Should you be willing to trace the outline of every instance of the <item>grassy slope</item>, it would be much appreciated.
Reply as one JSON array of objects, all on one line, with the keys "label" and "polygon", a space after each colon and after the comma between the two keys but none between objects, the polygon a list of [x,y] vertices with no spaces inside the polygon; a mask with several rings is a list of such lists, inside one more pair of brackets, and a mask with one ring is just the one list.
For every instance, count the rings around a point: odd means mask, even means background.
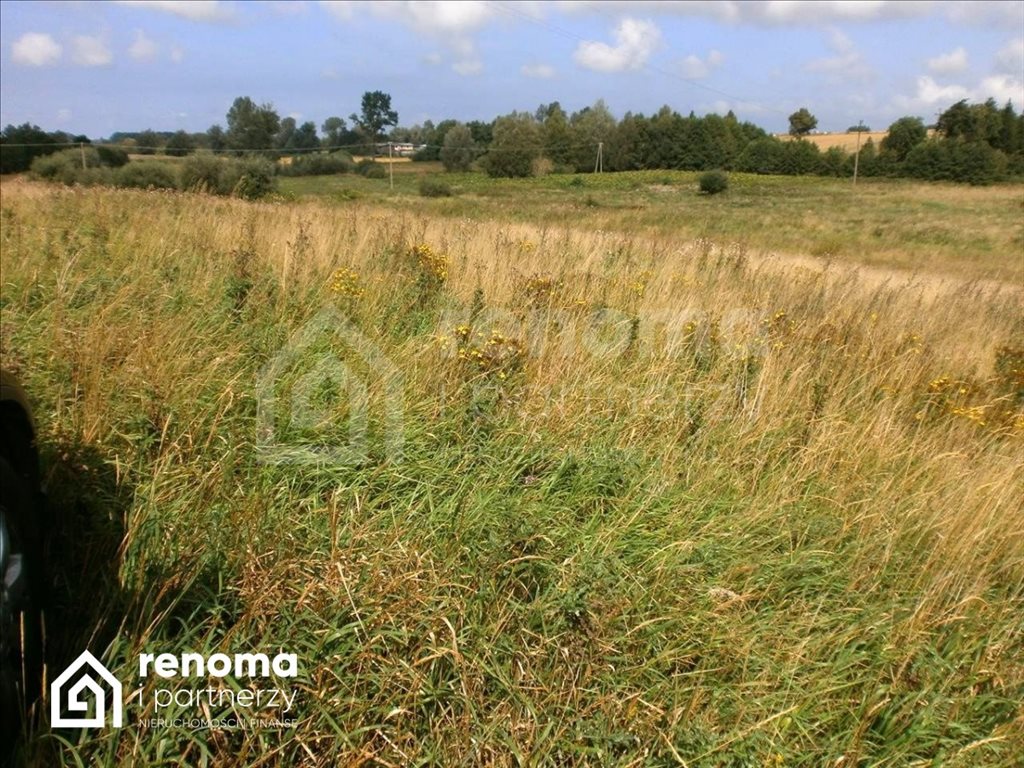
[{"label": "grassy slope", "polygon": [[[84,586],[94,598],[64,606],[66,654],[89,643],[126,680],[138,651],[285,649],[299,654],[302,670],[301,725],[293,731],[215,732],[130,726],[112,734],[36,738],[37,763],[156,764],[167,762],[286,765],[835,765],[1013,765],[1022,740],[1024,545],[1019,495],[1022,457],[1021,364],[998,348],[1021,343],[1020,294],[974,286],[868,285],[853,272],[751,258],[741,246],[668,238],[558,227],[534,198],[503,191],[498,209],[485,199],[472,220],[433,215],[471,200],[388,207],[314,203],[254,204],[177,194],[59,190],[5,183],[2,216],[4,366],[17,368],[37,399],[53,492],[80,544],[105,541],[116,573],[72,558],[59,575],[68,596]],[[405,456],[390,460],[376,443],[362,465],[294,468],[257,460],[257,384],[264,366],[325,304],[339,307],[387,355],[404,377]],[[420,242],[449,257],[444,281],[408,254]],[[326,402],[336,418],[318,438],[346,439],[346,404]],[[544,226],[481,221],[486,214],[515,207]],[[728,216],[730,199],[686,202]],[[462,345],[457,328],[482,306]],[[278,387],[283,397],[295,386],[291,372]]]}]

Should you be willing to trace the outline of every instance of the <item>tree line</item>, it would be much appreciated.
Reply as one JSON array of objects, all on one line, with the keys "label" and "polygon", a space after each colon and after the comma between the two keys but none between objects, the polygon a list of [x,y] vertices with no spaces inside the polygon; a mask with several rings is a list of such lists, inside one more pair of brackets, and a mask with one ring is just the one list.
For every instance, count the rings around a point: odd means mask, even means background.
[{"label": "tree line", "polygon": [[[618,121],[602,100],[569,114],[557,101],[539,106],[534,112],[513,112],[489,122],[447,120],[402,127],[387,92],[364,92],[359,110],[347,119],[332,115],[321,124],[280,117],[273,105],[240,96],[231,105],[224,122],[199,133],[146,131],[112,133],[107,142],[132,153],[183,156],[202,149],[229,154],[257,153],[272,157],[341,151],[372,156],[384,140],[417,146],[414,160],[440,160],[449,171],[463,171],[475,166],[494,176],[516,177],[548,172],[587,173],[599,167],[608,171],[671,169],[700,171],[716,169],[765,174],[812,174],[848,177],[856,169],[863,176],[896,176],[983,184],[1024,174],[1024,119],[1008,101],[1002,108],[992,99],[976,104],[962,99],[942,112],[934,125],[928,127],[920,117],[906,116],[895,121],[877,147],[869,138],[857,156],[837,146],[823,151],[805,137],[818,125],[816,117],[803,107],[789,116],[790,136],[777,138],[751,122],[741,121],[732,113],[684,116],[666,105],[652,115],[627,113]],[[46,132],[35,125],[6,127],[0,136],[3,173],[28,169],[35,156],[50,154],[73,142],[89,143],[88,137]],[[295,167],[331,171],[334,165],[310,159]],[[860,124],[849,131],[867,130]]]}]

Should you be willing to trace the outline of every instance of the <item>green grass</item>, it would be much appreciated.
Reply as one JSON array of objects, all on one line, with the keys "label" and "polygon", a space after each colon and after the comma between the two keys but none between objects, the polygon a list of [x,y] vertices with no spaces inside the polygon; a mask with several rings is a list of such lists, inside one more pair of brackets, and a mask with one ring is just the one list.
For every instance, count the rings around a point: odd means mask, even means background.
[{"label": "green grass", "polygon": [[[137,653],[294,651],[300,666],[295,729],[201,730],[141,725],[135,708],[121,731],[48,732],[44,722],[30,738],[27,758],[34,765],[807,766],[1015,766],[1022,742],[1024,551],[1020,498],[1024,413],[1012,349],[1020,350],[1020,293],[965,283],[939,288],[865,282],[855,273],[750,259],[737,245],[691,240],[684,222],[670,250],[663,230],[595,233],[546,211],[564,195],[596,199],[595,217],[643,203],[669,217],[668,195],[683,210],[713,203],[724,218],[783,215],[754,205],[772,200],[792,216],[800,188],[851,216],[838,183],[736,177],[725,196],[701,199],[684,176],[661,172],[569,183],[571,176],[496,183],[470,174],[450,181],[463,192],[456,201],[419,198],[415,175],[403,176],[396,199],[365,178],[284,180],[294,193],[323,183],[364,192],[362,200],[252,203],[192,195],[5,185],[2,216],[2,365],[16,370],[36,401],[49,488],[63,521],[58,542],[54,670],[88,645],[134,691]],[[364,461],[334,466],[273,465],[259,459],[261,372],[324,305],[342,311],[403,375],[402,457],[373,440]],[[326,348],[366,373],[350,347],[319,337],[274,386],[283,403]],[[587,333],[613,310],[636,330],[621,351],[608,355]],[[684,308],[699,310],[673,352],[662,344],[656,320]],[[528,341],[529,322],[540,322],[543,343],[476,362],[500,335]],[[345,405],[324,399],[336,418],[313,437],[346,440]],[[809,242],[846,239],[831,228],[812,235],[814,213],[793,221]],[[751,325],[729,328],[728,309],[749,309]],[[445,317],[472,318],[464,340]],[[384,430],[383,415],[372,411],[370,435]]]}]

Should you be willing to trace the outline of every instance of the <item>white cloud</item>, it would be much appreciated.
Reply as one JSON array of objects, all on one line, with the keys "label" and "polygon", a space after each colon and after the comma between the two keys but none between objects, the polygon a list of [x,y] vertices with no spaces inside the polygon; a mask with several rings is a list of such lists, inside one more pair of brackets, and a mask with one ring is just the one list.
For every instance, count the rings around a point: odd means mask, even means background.
[{"label": "white cloud", "polygon": [[999,74],[983,78],[974,88],[956,84],[942,85],[930,76],[924,75],[917,79],[915,93],[911,96],[898,96],[893,100],[894,108],[905,111],[933,111],[940,108],[944,109],[956,102],[965,99],[971,102],[982,102],[991,97],[1000,105],[1011,99],[1016,106],[1024,103],[1024,83],[1020,78]]},{"label": "white cloud", "polygon": [[12,61],[17,64],[39,67],[52,65],[61,59],[62,51],[62,46],[55,41],[49,34],[41,33],[25,33],[12,44]]},{"label": "white cloud", "polygon": [[[331,15],[341,22],[350,21],[357,13],[369,13],[380,19],[409,27],[417,34],[431,38],[447,47],[458,59],[452,66],[453,70],[462,76],[475,75],[483,70],[483,64],[471,35],[497,17],[498,11],[494,6],[481,0],[439,0],[435,2],[355,2],[348,0],[321,0],[320,5]],[[440,55],[431,54],[427,63],[440,63]]]},{"label": "white cloud", "polygon": [[483,70],[483,63],[479,59],[473,58],[458,61],[452,65],[452,69],[458,74],[464,76],[470,76],[478,74]]},{"label": "white cloud", "polygon": [[72,117],[72,111],[67,108],[62,108],[57,110],[56,117],[57,122],[62,123],[66,123],[70,121]]},{"label": "white cloud", "polygon": [[216,22],[225,21],[233,19],[235,14],[227,5],[217,0],[115,0],[118,4],[163,12],[193,21]]},{"label": "white cloud", "polygon": [[639,69],[644,66],[651,55],[661,45],[661,34],[659,28],[650,21],[627,18],[622,20],[614,32],[616,43],[614,47],[602,42],[590,41],[581,42],[575,51],[574,58],[576,62],[585,68],[601,72],[616,72]]},{"label": "white cloud", "polygon": [[806,71],[826,73],[833,81],[850,81],[865,80],[873,74],[873,70],[864,60],[852,41],[839,28],[831,27],[827,29],[828,35],[828,46],[834,55],[820,58],[810,61],[805,67]]},{"label": "white cloud", "polygon": [[975,100],[982,101],[990,97],[994,98],[998,104],[1003,105],[1007,101],[1011,101],[1019,109],[1024,102],[1024,83],[1021,79],[1006,75],[994,75],[983,79],[975,92]]},{"label": "white cloud", "polygon": [[184,58],[184,49],[176,45],[171,47],[170,55],[171,61],[175,63],[180,63]]},{"label": "white cloud", "polygon": [[158,45],[154,41],[147,37],[142,30],[137,29],[135,32],[135,38],[128,50],[130,56],[133,60],[146,62],[151,61],[157,56],[159,49]]},{"label": "white cloud", "polygon": [[973,25],[1006,26],[1012,25],[1018,28],[1024,25],[1024,5],[1018,2],[1010,2],[1006,0],[958,0],[941,4],[947,16],[952,22]]},{"label": "white cloud", "polygon": [[437,2],[394,2],[374,3],[374,13],[406,22],[418,30],[450,34],[464,34],[474,31],[482,26],[494,16],[494,9],[489,5],[479,0],[441,0]]},{"label": "white cloud", "polygon": [[747,2],[743,0],[696,0],[692,2],[663,2],[659,0],[585,0],[556,3],[557,7],[569,13],[601,11],[608,13],[628,12],[664,15],[695,16],[738,25],[780,26],[785,25],[804,26],[843,22],[861,22],[922,16],[934,12],[933,4],[926,2],[914,2],[903,0],[769,0],[765,2]]},{"label": "white cloud", "polygon": [[681,63],[681,70],[682,76],[688,79],[702,79],[706,77],[716,68],[722,64],[724,60],[724,56],[717,50],[711,50],[703,60],[695,54],[688,55]]},{"label": "white cloud", "polygon": [[109,65],[113,60],[112,53],[104,41],[98,37],[79,35],[72,39],[72,58],[75,64],[86,67],[100,67]]},{"label": "white cloud", "polygon": [[423,63],[433,66],[437,66],[441,64],[443,60],[443,58],[441,54],[437,52],[431,52],[422,57]]},{"label": "white cloud", "polygon": [[556,70],[550,65],[537,63],[539,64],[529,64],[523,65],[520,69],[520,73],[526,77],[538,79],[549,79],[555,76]]},{"label": "white cloud", "polygon": [[968,58],[966,50],[961,46],[951,52],[937,56],[928,60],[927,63],[928,68],[932,73],[941,75],[955,74],[964,71],[968,65]]},{"label": "white cloud", "polygon": [[959,85],[940,85],[929,75],[923,75],[917,78],[915,93],[911,96],[900,95],[894,98],[893,103],[896,109],[905,112],[928,110],[938,106],[946,107],[962,99],[969,98],[971,94],[966,87]]},{"label": "white cloud", "polygon": [[1017,38],[1010,41],[996,53],[996,66],[1002,72],[1012,75],[1019,75],[1024,72],[1024,38]]}]

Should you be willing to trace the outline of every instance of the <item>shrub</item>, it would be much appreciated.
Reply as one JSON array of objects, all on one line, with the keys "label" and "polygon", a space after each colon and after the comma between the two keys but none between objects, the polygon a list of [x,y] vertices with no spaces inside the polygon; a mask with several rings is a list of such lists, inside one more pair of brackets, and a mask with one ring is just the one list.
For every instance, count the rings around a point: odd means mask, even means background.
[{"label": "shrub", "polygon": [[704,172],[699,178],[699,188],[701,193],[709,195],[714,195],[725,191],[728,187],[728,177],[726,173],[718,170]]},{"label": "shrub", "polygon": [[99,159],[101,165],[106,167],[117,168],[124,166],[130,161],[128,155],[122,148],[107,146],[98,146],[96,149]]},{"label": "shrub", "polygon": [[273,164],[264,158],[252,157],[236,162],[240,175],[232,190],[233,195],[249,200],[259,199],[268,195],[275,191],[276,187],[275,169]]},{"label": "shrub", "polygon": [[162,162],[152,161],[142,161],[128,164],[118,169],[113,179],[115,185],[120,187],[146,189],[176,189],[178,185],[174,168]]},{"label": "shrub", "polygon": [[[75,183],[77,174],[81,169],[82,162],[79,150],[63,150],[50,155],[37,157],[32,161],[30,170],[32,175],[40,179],[71,185]],[[87,166],[90,153],[87,151]],[[98,166],[98,155],[94,164]],[[93,155],[96,150],[92,150]]]},{"label": "shrub", "polygon": [[383,165],[369,159],[364,159],[359,162],[356,168],[357,172],[367,178],[372,179],[384,179],[387,173]]},{"label": "shrub", "polygon": [[425,176],[420,180],[419,187],[419,195],[426,197],[450,197],[452,193],[451,187],[446,183],[434,177],[429,176]]},{"label": "shrub", "polygon": [[181,165],[180,185],[182,189],[189,191],[195,191],[226,195],[231,193],[240,173],[231,178],[226,167],[234,161],[216,157],[212,153],[201,152],[187,158]]},{"label": "shrub", "polygon": [[318,153],[304,155],[293,158],[290,163],[279,165],[278,170],[279,175],[291,177],[340,174],[352,172],[357,167],[348,153],[339,151],[330,154]]}]

